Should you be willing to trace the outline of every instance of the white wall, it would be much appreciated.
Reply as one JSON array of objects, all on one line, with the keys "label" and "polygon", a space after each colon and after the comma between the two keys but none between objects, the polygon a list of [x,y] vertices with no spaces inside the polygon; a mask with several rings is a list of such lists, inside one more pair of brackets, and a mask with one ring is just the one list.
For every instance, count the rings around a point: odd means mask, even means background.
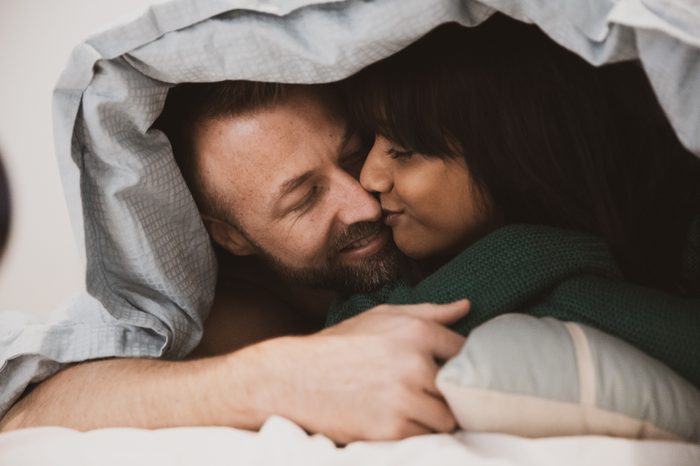
[{"label": "white wall", "polygon": [[53,144],[51,113],[51,95],[52,89],[73,47],[88,35],[148,4],[146,0],[0,0],[0,151],[10,181],[13,215],[9,243],[0,264],[0,310],[22,310],[44,315],[79,291],[83,282],[83,267],[74,241],[58,173]]}]

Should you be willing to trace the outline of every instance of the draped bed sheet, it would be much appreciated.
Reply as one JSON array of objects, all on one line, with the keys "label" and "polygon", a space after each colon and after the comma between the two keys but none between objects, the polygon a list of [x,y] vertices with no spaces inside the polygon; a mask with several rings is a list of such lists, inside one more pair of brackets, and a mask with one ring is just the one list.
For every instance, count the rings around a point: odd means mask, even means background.
[{"label": "draped bed sheet", "polygon": [[595,65],[635,58],[640,60],[665,111],[683,143],[700,157],[700,11],[695,0],[592,0],[572,2],[485,0],[348,0],[344,1],[296,0],[177,0],[153,3],[135,16],[89,37],[75,48],[54,92],[55,144],[71,218],[86,268],[85,292],[41,322],[27,314],[0,311],[0,412],[1,416],[31,383],[39,382],[74,361],[108,357],[148,357],[183,358],[198,344],[214,293],[217,262],[193,201],[173,159],[170,146],[163,133],[149,128],[161,111],[168,89],[178,82],[235,79],[305,83],[331,82],[348,76],[367,65],[396,52],[440,24],[453,21],[469,26],[477,25],[497,11],[537,25],[564,47],[571,49]]},{"label": "draped bed sheet", "polygon": [[234,465],[247,466],[316,466],[387,465],[406,466],[430,465],[451,466],[574,466],[597,465],[634,466],[695,466],[700,463],[700,445],[648,440],[643,441],[595,436],[580,436],[531,439],[501,434],[459,432],[455,434],[425,435],[394,442],[355,442],[342,449],[323,436],[309,436],[299,427],[287,419],[272,417],[258,433],[219,427],[179,428],[161,429],[152,431],[135,429],[104,429],[83,433],[67,429],[52,427],[29,429],[0,435],[0,464],[16,466],[50,465],[55,466],[142,466],[200,465],[215,466]]}]

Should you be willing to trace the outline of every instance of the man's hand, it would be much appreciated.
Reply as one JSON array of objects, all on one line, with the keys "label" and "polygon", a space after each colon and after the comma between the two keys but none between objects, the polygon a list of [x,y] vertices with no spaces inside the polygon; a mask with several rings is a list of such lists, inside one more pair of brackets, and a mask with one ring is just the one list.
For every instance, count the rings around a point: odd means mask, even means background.
[{"label": "man's hand", "polygon": [[270,414],[286,416],[313,432],[320,432],[341,443],[359,439],[395,439],[422,433],[451,431],[456,423],[433,385],[438,363],[457,353],[465,339],[443,326],[465,315],[469,306],[465,301],[447,305],[382,306],[312,336],[275,338],[222,356],[184,361],[117,359],[82,363],[64,370],[42,383],[12,408],[0,422],[0,431],[36,426],[57,425],[82,430],[120,426],[151,428],[179,426],[220,425],[257,430]]},{"label": "man's hand", "polygon": [[[455,355],[464,343],[464,337],[444,327],[466,315],[469,305],[467,300],[445,305],[426,304],[397,306],[383,305],[309,337],[291,338],[284,341],[269,340],[269,347],[256,348],[267,356],[258,355],[263,371],[277,374],[277,381],[271,380],[268,386],[259,387],[261,397],[258,402],[269,406],[270,414],[281,414],[293,420],[312,432],[320,432],[340,443],[363,439],[380,440],[398,439],[419,434],[453,431],[456,422],[434,384],[439,363]],[[283,352],[280,344],[288,347]]]}]

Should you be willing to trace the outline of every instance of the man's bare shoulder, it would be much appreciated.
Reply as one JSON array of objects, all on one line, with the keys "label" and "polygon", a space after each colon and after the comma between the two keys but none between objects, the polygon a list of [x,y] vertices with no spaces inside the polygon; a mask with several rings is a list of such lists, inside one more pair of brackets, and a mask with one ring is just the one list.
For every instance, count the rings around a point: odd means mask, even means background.
[{"label": "man's bare shoulder", "polygon": [[196,357],[223,354],[260,341],[278,336],[306,334],[319,330],[325,317],[325,311],[334,297],[326,293],[309,291],[300,289],[291,289],[277,277],[252,258],[233,258],[227,257],[221,260],[215,300],[209,315],[205,322],[203,339],[192,355]]}]

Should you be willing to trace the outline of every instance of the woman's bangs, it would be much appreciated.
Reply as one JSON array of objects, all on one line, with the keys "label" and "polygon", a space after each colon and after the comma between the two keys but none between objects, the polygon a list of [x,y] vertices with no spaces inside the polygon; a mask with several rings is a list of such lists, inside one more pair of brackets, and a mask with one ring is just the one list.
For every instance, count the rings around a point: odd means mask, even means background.
[{"label": "woman's bangs", "polygon": [[347,103],[350,121],[357,129],[366,134],[379,134],[401,145],[406,144],[407,139],[400,129],[402,125],[397,125],[395,121],[396,114],[390,102],[388,94],[383,91],[383,83],[370,79],[357,79],[351,86]]},{"label": "woman's bangs", "polygon": [[391,70],[377,68],[368,76],[359,76],[349,89],[347,103],[351,123],[361,131],[367,134],[378,134],[388,139],[405,150],[409,150],[429,155],[455,155],[447,142],[448,137],[435,123],[440,120],[434,113],[436,108],[428,102],[423,102],[427,96],[417,93],[413,82]]}]

